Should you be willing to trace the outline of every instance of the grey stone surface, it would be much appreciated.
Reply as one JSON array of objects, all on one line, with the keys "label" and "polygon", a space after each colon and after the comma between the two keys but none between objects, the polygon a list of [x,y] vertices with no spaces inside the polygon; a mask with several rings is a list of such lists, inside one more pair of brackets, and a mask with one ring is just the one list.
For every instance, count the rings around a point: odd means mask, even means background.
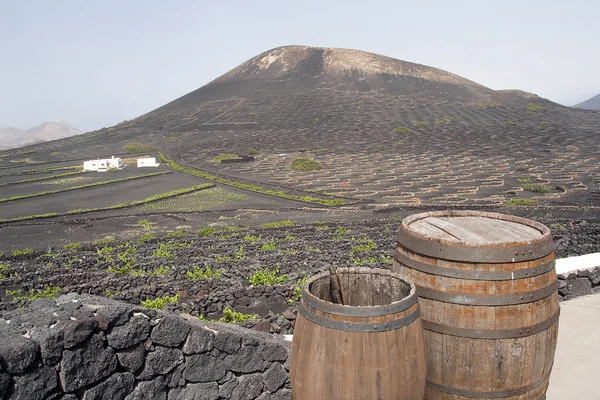
[{"label": "grey stone surface", "polygon": [[183,362],[183,353],[178,349],[159,346],[156,346],[155,351],[147,353],[146,360],[143,371],[140,373],[139,378],[143,380],[150,379],[157,375],[166,374],[175,368],[175,367]]},{"label": "grey stone surface", "polygon": [[8,389],[11,384],[11,378],[9,374],[7,373],[0,373],[0,399],[3,399],[5,394],[8,392]]},{"label": "grey stone surface", "polygon": [[132,313],[132,307],[128,305],[122,304],[115,305],[109,305],[104,307],[97,310],[96,314],[96,318],[99,324],[99,329],[106,330],[115,326],[121,325],[127,322],[129,318]]},{"label": "grey stone surface", "polygon": [[142,381],[137,383],[133,392],[126,397],[125,400],[166,400],[167,398],[166,386],[164,378],[160,376],[151,381]]},{"label": "grey stone surface", "polygon": [[261,371],[263,367],[263,360],[261,356],[261,351],[260,347],[248,346],[242,346],[237,353],[228,355],[224,360],[227,369],[236,372],[248,373],[252,372]]},{"label": "grey stone surface", "polygon": [[217,400],[219,397],[219,393],[218,386],[216,382],[210,382],[208,383],[203,383],[189,384],[180,392],[176,398],[178,400]]},{"label": "grey stone surface", "polygon": [[39,352],[39,345],[32,340],[19,336],[11,336],[0,341],[0,360],[4,369],[11,374],[16,374],[20,373],[33,364]]},{"label": "grey stone surface", "polygon": [[188,356],[185,357],[185,364],[186,368],[184,374],[184,379],[191,382],[206,382],[217,381],[227,374],[224,361],[214,357],[207,353],[194,355]]},{"label": "grey stone surface", "polygon": [[123,367],[126,371],[134,373],[136,372],[144,365],[146,353],[144,343],[140,343],[133,347],[123,350],[116,352],[119,364]]},{"label": "grey stone surface", "polygon": [[596,267],[592,272],[589,278],[591,283],[594,285],[596,285],[600,284],[600,267]]},{"label": "grey stone surface", "polygon": [[586,278],[577,278],[568,282],[567,288],[569,292],[568,294],[572,296],[581,296],[585,295],[592,294],[591,286],[591,282]]},{"label": "grey stone surface", "polygon": [[47,365],[54,365],[60,361],[64,347],[64,335],[63,331],[55,328],[44,328],[33,330],[30,337],[40,346],[40,350],[43,362]]},{"label": "grey stone surface", "polygon": [[291,350],[291,343],[287,341],[281,337],[277,336],[268,336],[268,338],[262,347],[262,356],[264,360],[271,361],[279,361],[283,362],[288,358]]},{"label": "grey stone surface", "polygon": [[229,354],[232,354],[239,350],[241,346],[241,342],[242,338],[238,333],[227,331],[222,329],[215,335],[214,340],[214,347]]},{"label": "grey stone surface", "polygon": [[283,386],[288,378],[288,374],[285,369],[281,364],[277,363],[273,363],[267,370],[263,375],[264,389],[270,393],[272,393],[276,391]]},{"label": "grey stone surface", "polygon": [[234,377],[232,379],[226,382],[219,386],[219,393],[220,397],[225,398],[230,398],[231,395],[233,391],[237,386],[239,383],[238,379]]},{"label": "grey stone surface", "polygon": [[140,316],[141,317],[133,317],[123,325],[115,326],[107,336],[109,345],[115,349],[123,349],[131,347],[134,345],[147,339],[149,335],[150,329],[149,321],[145,318]]},{"label": "grey stone surface", "polygon": [[85,391],[82,400],[122,400],[133,391],[134,383],[134,378],[133,374],[127,372],[125,373],[116,373],[112,375],[106,380],[94,387]]},{"label": "grey stone surface", "polygon": [[204,352],[212,350],[214,343],[214,333],[207,329],[203,327],[199,326],[193,326],[190,331],[188,335],[187,339],[183,347],[184,354],[195,354]]},{"label": "grey stone surface", "polygon": [[81,347],[74,350],[65,350],[63,353],[63,358],[61,362],[60,381],[62,386],[66,392],[72,392],[99,381],[110,375],[117,367],[117,358],[113,350],[104,346],[103,334],[99,333],[91,336]]},{"label": "grey stone surface", "polygon": [[292,400],[292,393],[290,389],[283,389],[276,392],[277,393],[271,395],[271,400]]},{"label": "grey stone surface", "polygon": [[62,331],[64,336],[64,348],[69,349],[83,342],[91,335],[98,325],[97,321],[94,319],[83,319],[85,320],[73,321],[72,320],[66,321],[62,321],[54,328],[61,331]]},{"label": "grey stone surface", "polygon": [[253,400],[257,398],[261,393],[263,388],[263,378],[262,374],[251,374],[238,377],[239,383],[233,391],[231,395],[231,399],[242,400]]},{"label": "grey stone surface", "polygon": [[14,377],[14,392],[10,399],[11,400],[43,400],[58,384],[57,373],[54,367],[48,366],[40,369],[35,369],[28,373]]},{"label": "grey stone surface", "polygon": [[185,340],[190,330],[190,324],[179,317],[167,314],[161,318],[157,326],[154,327],[151,334],[151,339],[156,344],[171,347],[177,347]]},{"label": "grey stone surface", "polygon": [[48,298],[43,298],[31,302],[28,306],[27,309],[31,311],[41,311],[51,309],[55,309],[57,308],[57,304],[55,300]]}]

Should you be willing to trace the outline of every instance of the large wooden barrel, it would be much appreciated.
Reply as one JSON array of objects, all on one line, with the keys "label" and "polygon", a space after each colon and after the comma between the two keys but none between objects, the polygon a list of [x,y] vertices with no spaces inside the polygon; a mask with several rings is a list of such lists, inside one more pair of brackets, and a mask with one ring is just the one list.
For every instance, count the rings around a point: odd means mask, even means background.
[{"label": "large wooden barrel", "polygon": [[393,271],[408,276],[416,284],[422,313],[427,364],[426,400],[482,400],[486,399],[535,400],[544,399],[553,362],[558,330],[559,308],[552,237],[548,227],[534,221],[502,214],[470,211],[442,211],[412,215],[403,220],[398,234]]},{"label": "large wooden barrel", "polygon": [[337,268],[344,305],[331,303],[330,273],[319,274],[307,281],[303,291],[293,337],[290,371],[293,400],[423,400],[425,380],[425,360],[422,329],[415,287],[409,280],[384,269],[356,268]]}]

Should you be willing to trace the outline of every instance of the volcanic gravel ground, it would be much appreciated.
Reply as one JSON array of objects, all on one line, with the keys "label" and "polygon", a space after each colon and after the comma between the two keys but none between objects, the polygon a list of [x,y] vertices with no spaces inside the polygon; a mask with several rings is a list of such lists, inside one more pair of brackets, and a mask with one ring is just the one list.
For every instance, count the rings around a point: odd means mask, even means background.
[{"label": "volcanic gravel ground", "polygon": [[194,176],[174,172],[175,173],[138,179],[95,187],[80,189],[74,191],[54,194],[11,202],[2,204],[0,208],[0,218],[10,218],[55,212],[65,212],[76,209],[107,207],[121,203],[144,199],[154,195],[178,189],[187,188],[207,182]]},{"label": "volcanic gravel ground", "polygon": [[[4,279],[0,281],[0,309],[11,309],[21,304],[5,294],[7,290],[36,291],[48,286],[59,286],[62,293],[75,292],[109,296],[136,304],[144,300],[180,293],[179,304],[167,306],[172,310],[213,318],[220,316],[227,303],[237,311],[257,313],[265,318],[270,311],[283,314],[287,317],[270,316],[266,319],[276,324],[266,330],[290,332],[293,327],[294,305],[290,303],[296,283],[303,277],[327,270],[330,265],[344,266],[359,265],[371,267],[389,268],[399,222],[396,217],[366,222],[319,223],[272,229],[260,228],[243,229],[232,227],[217,230],[209,238],[193,232],[181,237],[153,239],[145,243],[131,242],[115,242],[95,245],[83,244],[80,249],[68,250],[54,248],[24,256],[4,255],[2,262]],[[553,230],[557,258],[600,251],[600,222],[596,220],[541,220]],[[287,274],[286,284],[269,286],[251,286],[247,279],[256,271],[266,267],[279,269],[279,274]],[[223,272],[219,278],[192,280],[186,275],[197,266]],[[128,274],[116,275],[107,271],[109,267],[120,268],[133,259]],[[256,321],[245,324],[249,326],[260,323]]]}]

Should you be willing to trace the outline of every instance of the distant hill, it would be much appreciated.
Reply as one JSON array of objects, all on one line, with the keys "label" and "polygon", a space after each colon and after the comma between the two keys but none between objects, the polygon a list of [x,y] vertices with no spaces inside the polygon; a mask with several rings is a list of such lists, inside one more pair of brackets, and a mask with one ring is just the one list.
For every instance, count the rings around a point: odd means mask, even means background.
[{"label": "distant hill", "polygon": [[76,135],[82,134],[83,132],[63,121],[51,121],[26,130],[12,127],[0,128],[0,149],[6,149],[15,148],[42,142],[65,138]]},{"label": "distant hill", "polygon": [[575,108],[580,108],[594,110],[600,110],[600,94],[599,94],[583,102],[573,106]]}]

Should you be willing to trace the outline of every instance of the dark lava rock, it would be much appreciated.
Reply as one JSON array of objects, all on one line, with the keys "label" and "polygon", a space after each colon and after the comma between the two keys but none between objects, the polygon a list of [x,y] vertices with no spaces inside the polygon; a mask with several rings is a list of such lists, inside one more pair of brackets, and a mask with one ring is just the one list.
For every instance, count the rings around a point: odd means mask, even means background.
[{"label": "dark lava rock", "polygon": [[577,279],[569,281],[567,287],[569,296],[581,296],[585,295],[592,294],[591,286],[591,282],[586,278],[577,278]]},{"label": "dark lava rock", "polygon": [[75,350],[64,350],[61,365],[60,378],[63,389],[67,392],[72,392],[99,381],[110,375],[117,367],[117,358],[112,348],[104,346],[103,333],[92,335],[82,347]]},{"label": "dark lava rock", "polygon": [[216,382],[212,382],[208,383],[189,384],[180,392],[176,398],[176,400],[188,400],[192,399],[199,400],[217,400],[219,397],[219,390],[218,386]]},{"label": "dark lava rock", "polygon": [[134,378],[133,374],[125,372],[127,373],[118,373],[114,374],[98,385],[90,389],[85,391],[82,400],[123,400],[126,396],[132,392],[134,385]]},{"label": "dark lava rock", "polygon": [[229,354],[232,354],[238,351],[241,346],[241,342],[242,338],[238,333],[221,330],[215,335],[214,340],[214,347]]},{"label": "dark lava rock", "polygon": [[197,326],[193,326],[190,331],[188,335],[187,339],[183,347],[183,354],[196,354],[212,350],[214,344],[214,340],[215,336],[213,332],[203,327]]},{"label": "dark lava rock", "polygon": [[21,373],[31,365],[33,364],[39,352],[39,345],[31,340],[25,338],[21,336],[11,336],[0,341],[0,360],[4,369],[11,374],[17,374]]},{"label": "dark lava rock", "polygon": [[98,325],[98,322],[94,319],[86,319],[79,321],[61,321],[56,327],[56,329],[63,331],[64,337],[64,348],[69,349],[83,342],[91,335]]},{"label": "dark lava rock", "polygon": [[133,392],[126,397],[125,400],[166,400],[167,396],[166,391],[166,386],[164,378],[161,376],[151,381],[144,381],[138,382]]},{"label": "dark lava rock", "polygon": [[31,372],[21,375],[15,376],[14,379],[15,384],[14,386],[15,390],[13,394],[10,398],[12,400],[42,400],[57,387],[58,383],[57,373],[55,367],[48,366],[40,369],[36,369]]},{"label": "dark lava rock", "polygon": [[191,382],[206,382],[217,381],[224,377],[226,373],[226,370],[224,361],[218,358],[214,357],[208,353],[186,356],[185,363],[184,379]]},{"label": "dark lava rock", "polygon": [[264,384],[264,388],[270,393],[274,392],[278,389],[283,386],[288,378],[288,374],[285,369],[281,364],[277,363],[273,363],[270,368],[265,371],[263,380]]},{"label": "dark lava rock", "polygon": [[269,361],[285,361],[289,357],[291,344],[280,336],[278,337],[270,336],[264,345],[263,343],[262,356],[263,359]]},{"label": "dark lava rock", "polygon": [[247,373],[261,371],[263,367],[263,361],[261,355],[260,348],[249,346],[243,346],[236,354],[228,355],[225,359],[226,369],[235,372]]},{"label": "dark lava rock", "polygon": [[234,377],[233,378],[224,383],[219,386],[219,393],[220,397],[227,399],[230,398],[230,397],[232,393],[235,388],[239,383],[238,379]]},{"label": "dark lava rock", "polygon": [[113,305],[109,305],[105,307],[98,309],[96,314],[96,318],[99,324],[98,326],[101,330],[105,330],[113,327],[121,325],[127,322],[131,315],[132,311],[132,307],[125,304],[122,305],[118,304]]},{"label": "dark lava rock", "polygon": [[39,329],[33,330],[31,334],[32,339],[39,345],[43,362],[47,365],[54,365],[60,361],[64,347],[64,335],[63,331],[52,328],[43,328]]},{"label": "dark lava rock", "polygon": [[144,365],[146,352],[144,344],[140,343],[134,347],[116,352],[119,364],[126,370],[129,372],[135,373]]},{"label": "dark lava rock", "polygon": [[109,345],[115,349],[123,349],[131,347],[134,345],[147,339],[150,332],[150,326],[149,322],[146,318],[139,316],[141,317],[132,317],[126,324],[115,326],[107,336]]},{"label": "dark lava rock", "polygon": [[239,383],[233,391],[231,395],[231,399],[242,400],[252,400],[257,398],[261,394],[263,387],[263,376],[259,373],[260,374],[243,375],[238,377]]},{"label": "dark lava rock", "polygon": [[146,380],[152,378],[157,375],[166,374],[175,368],[175,367],[183,362],[183,355],[181,350],[167,347],[157,346],[155,351],[147,353],[144,369],[140,374],[138,378],[142,380]]},{"label": "dark lava rock", "polygon": [[157,326],[153,328],[151,336],[152,341],[156,344],[171,347],[177,347],[184,341],[190,329],[189,324],[179,317],[172,315],[164,315],[161,319]]},{"label": "dark lava rock", "polygon": [[3,399],[8,391],[9,388],[11,384],[11,379],[9,374],[5,373],[0,373],[0,399]]}]

